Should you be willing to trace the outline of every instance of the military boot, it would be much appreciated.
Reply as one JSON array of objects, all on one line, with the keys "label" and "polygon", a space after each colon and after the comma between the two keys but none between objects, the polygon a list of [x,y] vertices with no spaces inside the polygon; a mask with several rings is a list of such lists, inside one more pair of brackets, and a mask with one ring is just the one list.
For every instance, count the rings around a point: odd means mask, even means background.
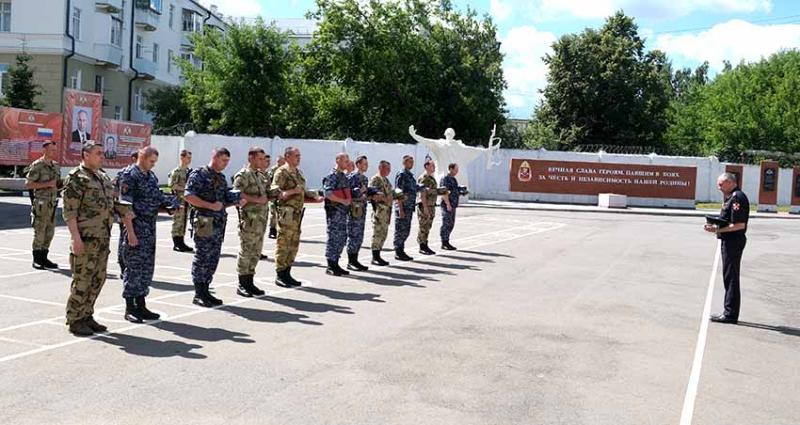
[{"label": "military boot", "polygon": [[43,256],[43,251],[41,250],[33,250],[32,252],[33,260],[32,267],[38,270],[42,270],[46,268],[42,258]]},{"label": "military boot", "polygon": [[268,238],[272,239],[276,239],[277,237],[277,229],[274,227],[270,227],[269,231]]},{"label": "military boot", "polygon": [[265,291],[264,291],[256,286],[254,282],[254,275],[248,275],[249,292],[254,296],[256,296],[256,297],[265,295]]},{"label": "military boot", "polygon": [[45,268],[50,269],[57,269],[58,265],[48,259],[49,251],[50,250],[42,250],[41,253],[41,264],[43,264]]},{"label": "military boot", "polygon": [[146,305],[145,296],[136,297],[135,302],[140,312],[140,317],[145,320],[158,320],[160,317],[160,315],[151,311],[147,309]]},{"label": "military boot", "polygon": [[76,336],[91,336],[94,332],[90,326],[89,326],[85,320],[81,320],[71,323],[69,326],[69,332]]},{"label": "military boot", "polygon": [[186,245],[183,237],[173,237],[173,250],[177,252],[193,252],[193,248]]},{"label": "military boot", "polygon": [[209,308],[215,307],[217,305],[215,302],[216,298],[212,297],[209,291],[207,286],[196,286],[195,295],[192,302],[196,305]]},{"label": "military boot", "polygon": [[144,319],[141,311],[134,297],[125,298],[126,303],[126,307],[124,315],[124,319],[133,323],[142,323]]},{"label": "military boot", "polygon": [[387,261],[383,260],[380,254],[381,250],[373,250],[372,253],[372,259],[371,264],[379,266],[388,266],[389,264]]},{"label": "military boot", "polygon": [[106,332],[108,328],[106,326],[96,322],[92,315],[85,319],[86,323],[92,331],[97,332]]},{"label": "military boot", "polygon": [[457,248],[453,246],[448,242],[443,242],[442,245],[442,249],[445,250],[456,250]]},{"label": "military boot", "polygon": [[327,274],[335,276],[341,276],[344,274],[339,270],[341,270],[337,262],[331,260],[327,260],[327,264],[326,273]]},{"label": "military boot", "polygon": [[427,255],[435,255],[436,253],[430,249],[427,243],[423,244],[420,244],[419,252],[422,254]]},{"label": "military boot", "polygon": [[405,253],[403,249],[396,249],[395,252],[395,259],[402,261],[411,261],[414,259]]},{"label": "military boot", "polygon": [[358,255],[357,253],[355,254],[348,254],[348,260],[347,269],[357,271],[365,271],[369,268],[365,266],[358,261]]},{"label": "military boot", "polygon": [[302,282],[301,282],[297,280],[291,275],[291,271],[292,267],[288,267],[290,268],[287,268],[286,274],[293,287],[298,287],[302,286]]},{"label": "military boot", "polygon": [[277,271],[276,276],[275,284],[282,287],[286,288],[290,288],[294,286],[291,276],[289,274],[289,268],[279,271]]},{"label": "military boot", "polygon": [[248,282],[248,275],[238,275],[238,280],[239,284],[236,291],[238,295],[249,298],[253,296],[250,290]]}]

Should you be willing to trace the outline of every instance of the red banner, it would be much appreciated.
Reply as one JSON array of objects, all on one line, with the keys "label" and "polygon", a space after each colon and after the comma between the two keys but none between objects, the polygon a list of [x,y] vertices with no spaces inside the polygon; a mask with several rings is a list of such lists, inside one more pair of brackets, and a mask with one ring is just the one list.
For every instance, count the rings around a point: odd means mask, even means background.
[{"label": "red banner", "polygon": [[657,165],[605,163],[512,159],[510,174],[510,192],[526,192],[585,195],[597,195],[601,193],[612,193],[644,198],[695,199],[696,167],[667,166]]},{"label": "red banner", "polygon": [[150,146],[151,130],[151,126],[147,124],[127,122],[108,119],[101,119],[101,137],[96,140],[103,144],[105,160],[104,167],[109,168],[122,168],[130,164],[130,154],[146,146]]},{"label": "red banner", "polygon": [[65,89],[64,98],[65,109],[63,122],[62,165],[70,166],[79,164],[82,144],[86,140],[98,140],[94,137],[99,135],[102,110],[102,95],[98,93],[85,92],[71,89]]},{"label": "red banner", "polygon": [[46,140],[60,141],[62,128],[62,113],[50,113],[14,108],[0,108],[0,165],[28,165],[40,156],[42,151],[42,142]]}]

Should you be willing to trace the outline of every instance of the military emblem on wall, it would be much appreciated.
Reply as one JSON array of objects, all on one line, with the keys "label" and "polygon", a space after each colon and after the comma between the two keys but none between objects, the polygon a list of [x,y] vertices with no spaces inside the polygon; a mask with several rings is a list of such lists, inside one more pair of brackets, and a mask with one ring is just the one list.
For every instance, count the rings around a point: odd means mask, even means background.
[{"label": "military emblem on wall", "polygon": [[520,182],[527,182],[531,180],[532,176],[532,171],[528,162],[524,160],[520,165],[517,173],[517,177]]}]

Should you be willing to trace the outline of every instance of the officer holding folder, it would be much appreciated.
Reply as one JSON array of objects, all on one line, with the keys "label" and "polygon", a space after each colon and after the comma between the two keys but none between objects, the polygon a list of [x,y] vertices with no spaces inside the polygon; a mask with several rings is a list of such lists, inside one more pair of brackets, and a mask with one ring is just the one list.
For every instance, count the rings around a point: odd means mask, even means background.
[{"label": "officer holding folder", "polygon": [[716,233],[717,237],[721,242],[721,252],[723,263],[723,279],[725,291],[724,310],[722,314],[712,315],[710,319],[713,322],[737,324],[740,311],[740,267],[742,256],[746,243],[746,234],[749,217],[749,200],[742,190],[738,187],[736,176],[731,173],[724,173],[718,177],[717,184],[724,197],[724,202],[719,216],[706,216],[707,224],[703,227],[707,232]]}]

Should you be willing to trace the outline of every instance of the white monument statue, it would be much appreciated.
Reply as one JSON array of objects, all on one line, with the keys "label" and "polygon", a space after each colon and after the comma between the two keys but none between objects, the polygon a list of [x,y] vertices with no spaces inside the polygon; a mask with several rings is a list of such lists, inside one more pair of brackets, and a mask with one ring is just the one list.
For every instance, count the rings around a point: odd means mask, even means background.
[{"label": "white monument statue", "polygon": [[[483,154],[488,154],[487,163],[487,170],[496,164],[492,162],[492,153],[500,147],[500,139],[495,137],[496,126],[492,131],[489,142],[489,148],[467,146],[460,140],[455,140],[455,132],[452,128],[448,128],[444,134],[446,139],[430,139],[420,136],[416,132],[415,128],[412,124],[409,128],[409,133],[414,140],[428,148],[432,154],[432,158],[436,166],[436,178],[438,182],[441,177],[448,173],[448,165],[455,162],[459,167],[459,173],[456,178],[461,186],[465,186],[470,190],[470,185],[468,173],[468,164]],[[497,141],[496,145],[493,144]]]}]

